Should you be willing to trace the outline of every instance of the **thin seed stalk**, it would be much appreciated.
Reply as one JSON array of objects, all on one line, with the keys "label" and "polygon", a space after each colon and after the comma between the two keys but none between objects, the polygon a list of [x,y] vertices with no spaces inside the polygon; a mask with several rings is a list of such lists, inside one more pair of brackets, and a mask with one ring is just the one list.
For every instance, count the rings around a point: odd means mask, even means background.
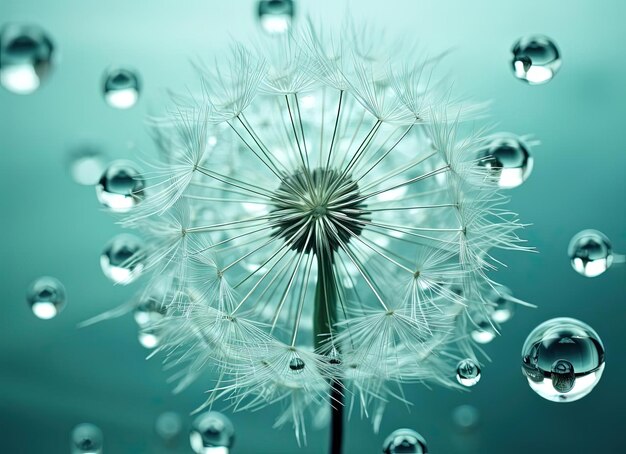
[{"label": "thin seed stalk", "polygon": [[[326,340],[331,338],[333,327],[337,320],[338,305],[337,301],[338,297],[336,283],[333,271],[333,264],[332,255],[323,252],[317,253],[318,275],[314,303],[314,343],[316,350],[320,349]],[[330,439],[329,454],[341,454],[343,438],[343,385],[340,379],[331,379],[330,386],[331,390],[330,394],[331,418]]]}]

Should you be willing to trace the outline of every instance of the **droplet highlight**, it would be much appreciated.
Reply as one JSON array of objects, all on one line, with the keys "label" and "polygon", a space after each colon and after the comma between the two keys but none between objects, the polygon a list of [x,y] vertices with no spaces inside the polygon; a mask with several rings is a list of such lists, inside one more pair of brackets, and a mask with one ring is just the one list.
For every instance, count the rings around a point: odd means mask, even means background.
[{"label": "droplet highlight", "polygon": [[41,319],[49,319],[53,318],[64,309],[66,301],[66,293],[65,288],[59,280],[53,277],[44,276],[37,279],[31,283],[27,291],[27,301],[34,315]]},{"label": "droplet highlight", "polygon": [[89,423],[83,423],[78,425],[73,429],[71,438],[72,454],[101,454],[103,450],[103,435],[101,429],[94,425]]},{"label": "droplet highlight", "polygon": [[456,377],[458,382],[462,385],[466,387],[471,387],[475,385],[480,381],[481,377],[481,371],[479,366],[471,359],[463,359],[458,363],[456,371]]},{"label": "droplet highlight", "polygon": [[195,453],[210,454],[227,454],[234,443],[235,437],[235,431],[232,422],[224,415],[218,412],[210,411],[200,415],[193,421],[190,433],[190,445]]},{"label": "droplet highlight", "polygon": [[144,268],[146,256],[142,240],[131,234],[123,233],[114,237],[105,247],[100,258],[101,269],[106,277],[116,284],[126,285],[136,280],[141,274]]},{"label": "droplet highlight", "polygon": [[128,109],[134,106],[138,101],[140,93],[140,79],[136,72],[129,69],[119,68],[109,70],[104,74],[103,95],[105,100],[109,106],[119,109]]},{"label": "droplet highlight", "polygon": [[533,165],[533,159],[530,153],[529,148],[521,139],[511,134],[504,133],[493,137],[486,147],[479,153],[478,160],[479,165],[489,169],[498,186],[507,189],[518,187],[527,180],[532,171]]},{"label": "droplet highlight", "polygon": [[106,159],[105,155],[95,148],[89,147],[81,147],[70,152],[68,156],[68,171],[73,181],[81,185],[92,186],[97,184],[106,168]]},{"label": "droplet highlight", "polygon": [[294,2],[291,0],[261,0],[258,4],[258,15],[260,24],[263,30],[269,34],[280,34],[285,33],[291,28],[294,15]]},{"label": "droplet highlight", "polygon": [[561,58],[559,50],[554,42],[548,37],[541,35],[534,35],[521,38],[513,45],[512,52],[512,67],[515,77],[532,85],[536,85],[545,83],[551,80],[561,67]]},{"label": "droplet highlight", "polygon": [[580,274],[587,277],[595,277],[601,275],[612,265],[614,257],[610,240],[602,233],[596,230],[588,229],[580,232],[573,237],[570,242],[568,248],[568,254],[570,258],[573,269]]},{"label": "droplet highlight", "polygon": [[122,213],[127,212],[138,205],[145,197],[145,183],[143,179],[132,163],[125,161],[116,161],[111,163],[102,175],[96,187],[96,194],[99,201],[103,206],[114,212]]},{"label": "droplet highlight", "polygon": [[426,441],[419,433],[413,430],[405,428],[394,430],[385,440],[382,449],[383,454],[397,454],[401,453],[422,454],[427,454],[428,452]]}]

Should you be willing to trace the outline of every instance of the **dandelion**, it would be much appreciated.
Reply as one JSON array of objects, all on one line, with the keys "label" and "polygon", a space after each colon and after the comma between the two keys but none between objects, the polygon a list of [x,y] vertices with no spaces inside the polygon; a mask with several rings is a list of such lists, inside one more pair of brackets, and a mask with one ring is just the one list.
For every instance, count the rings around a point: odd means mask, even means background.
[{"label": "dandelion", "polygon": [[470,335],[481,317],[487,317],[491,306],[487,298],[500,288],[488,275],[500,264],[493,254],[495,249],[528,250],[516,233],[524,226],[505,207],[493,171],[479,163],[487,134],[469,121],[482,114],[485,105],[453,97],[445,79],[435,80],[440,57],[415,61],[414,49],[389,51],[379,46],[380,35],[349,28],[338,36],[327,35],[311,24],[301,34],[276,37],[252,50],[236,45],[228,58],[221,58],[212,65],[197,64],[202,86],[198,94],[174,96],[175,109],[153,122],[161,160],[144,174],[146,198],[123,219],[123,224],[142,233],[146,241],[148,284],[131,303],[111,314],[145,306],[146,298],[159,307],[151,327],[160,340],[153,354],[163,355],[181,389],[207,369],[214,372],[215,382],[202,409],[226,401],[235,410],[253,410],[272,404],[283,406],[276,425],[292,424],[299,442],[305,442],[308,416],[317,421],[332,420],[332,452],[340,452],[343,412],[371,417],[377,431],[385,407],[392,398],[407,403],[401,385],[418,382],[456,387],[456,365],[462,357],[477,360],[478,349]]}]

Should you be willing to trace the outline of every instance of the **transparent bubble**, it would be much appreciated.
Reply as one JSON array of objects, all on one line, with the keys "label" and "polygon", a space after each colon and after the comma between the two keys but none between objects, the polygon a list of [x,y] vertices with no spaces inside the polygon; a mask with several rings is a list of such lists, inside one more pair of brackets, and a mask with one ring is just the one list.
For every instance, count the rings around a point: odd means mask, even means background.
[{"label": "transparent bubble", "polygon": [[305,367],[305,363],[302,359],[298,357],[295,357],[290,360],[289,366],[290,370],[295,372],[299,372],[303,371]]},{"label": "transparent bubble", "polygon": [[139,173],[131,162],[125,161],[116,161],[111,163],[101,177],[96,187],[96,194],[99,201],[102,205],[115,212],[127,212],[140,203],[145,198],[145,184]]},{"label": "transparent bubble", "polygon": [[97,184],[106,168],[106,156],[95,148],[87,147],[82,147],[71,152],[68,157],[68,170],[73,180],[77,183],[82,185],[91,186]]},{"label": "transparent bubble", "polygon": [[511,290],[503,286],[499,286],[496,290],[492,289],[489,294],[488,299],[489,309],[489,313],[491,320],[497,323],[504,323],[511,319],[514,313],[514,303],[510,298],[512,294]]},{"label": "transparent bubble", "polygon": [[294,4],[293,0],[260,0],[258,6],[258,14],[260,23],[263,30],[270,34],[279,34],[287,32],[291,27],[294,15]]},{"label": "transparent bubble", "polygon": [[72,454],[98,454],[102,453],[103,445],[103,435],[101,430],[95,425],[88,423],[81,423],[73,429],[71,438]]},{"label": "transparent bubble", "polygon": [[479,153],[479,164],[489,169],[491,169],[499,187],[508,189],[518,187],[530,176],[533,166],[533,159],[530,153],[528,146],[522,142],[519,138],[511,134],[502,133],[492,139],[486,148]]},{"label": "transparent bubble", "polygon": [[179,435],[182,429],[182,420],[179,414],[169,411],[161,414],[158,417],[155,424],[155,429],[157,433],[163,440],[167,441],[171,440]]},{"label": "transparent bubble", "polygon": [[37,26],[29,25],[12,24],[4,27],[0,31],[0,84],[10,91],[17,94],[30,94],[37,90],[43,81],[48,77],[53,65],[54,47],[47,33]]},{"label": "transparent bubble", "polygon": [[137,279],[142,273],[145,263],[146,257],[142,241],[134,235],[123,233],[115,236],[105,247],[101,255],[100,260],[101,267],[104,275],[117,284],[127,285]]},{"label": "transparent bubble", "polygon": [[532,85],[542,84],[551,80],[558,71],[561,65],[561,59],[559,51],[554,42],[546,36],[538,35],[520,38],[514,45],[512,49],[513,57],[512,62],[512,66],[515,77]]},{"label": "transparent bubble", "polygon": [[409,453],[418,454],[426,454],[428,451],[425,439],[417,432],[410,429],[402,428],[394,431],[384,441],[382,450],[383,454]]},{"label": "transparent bubble", "polygon": [[604,234],[596,230],[588,229],[580,232],[571,239],[568,248],[568,254],[570,258],[572,267],[580,274],[587,277],[595,277],[605,272],[612,264],[614,258],[610,241]]},{"label": "transparent bubble", "polygon": [[103,87],[103,95],[106,102],[112,107],[120,109],[127,109],[135,105],[138,100],[140,92],[140,81],[136,72],[128,69],[118,68],[110,70],[105,73]]},{"label": "transparent bubble", "polygon": [[605,353],[601,340],[595,331],[583,322],[570,318],[555,318],[542,323],[530,333],[525,342],[522,351],[522,371],[527,378],[530,386],[537,394],[546,399],[557,402],[572,402],[585,396],[593,389],[600,379],[605,365]]},{"label": "transparent bubble", "polygon": [[234,427],[232,423],[227,417],[220,413],[213,411],[209,411],[200,415],[193,421],[190,433],[190,443],[192,448],[195,453],[211,454],[227,454],[234,443],[235,435]]},{"label": "transparent bubble", "polygon": [[469,430],[473,429],[478,425],[480,416],[478,410],[472,405],[465,404],[459,406],[454,409],[452,414],[452,418],[456,426],[464,430]]},{"label": "transparent bubble", "polygon": [[475,363],[472,359],[463,359],[458,363],[456,371],[456,377],[458,382],[462,385],[467,387],[471,387],[475,385],[480,381],[481,375],[481,371],[479,365]]},{"label": "transparent bubble", "polygon": [[471,335],[472,339],[476,342],[480,344],[486,344],[491,342],[496,336],[496,331],[488,320],[480,320],[475,324],[477,325],[473,331],[472,329]]},{"label": "transparent bubble", "polygon": [[27,291],[27,301],[35,315],[41,319],[50,319],[56,316],[64,308],[66,301],[66,293],[63,285],[57,278],[45,276],[37,279],[31,283]]}]

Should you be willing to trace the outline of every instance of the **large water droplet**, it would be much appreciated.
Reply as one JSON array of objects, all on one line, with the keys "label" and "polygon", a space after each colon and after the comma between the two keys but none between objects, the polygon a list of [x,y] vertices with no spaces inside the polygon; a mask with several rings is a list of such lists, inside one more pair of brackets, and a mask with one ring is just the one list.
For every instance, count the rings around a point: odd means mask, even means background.
[{"label": "large water droplet", "polygon": [[394,431],[385,439],[382,450],[383,454],[411,453],[412,454],[427,454],[428,451],[425,439],[417,432],[410,429],[402,428]]},{"label": "large water droplet", "polygon": [[140,91],[140,81],[138,75],[134,71],[127,69],[120,68],[107,71],[104,76],[103,91],[103,95],[106,102],[112,107],[120,109],[127,109],[135,105],[139,97]]},{"label": "large water droplet", "polygon": [[82,147],[72,151],[68,157],[68,170],[73,180],[78,184],[90,186],[97,184],[106,168],[106,160],[104,154],[92,147]]},{"label": "large water droplet", "polygon": [[102,453],[103,443],[103,435],[101,430],[95,425],[88,423],[83,423],[78,425],[73,429],[71,438],[72,454],[98,454]]},{"label": "large water droplet", "polygon": [[260,23],[263,30],[270,34],[278,34],[287,32],[291,26],[294,15],[294,4],[293,0],[260,0],[258,6],[258,14]]},{"label": "large water droplet", "polygon": [[568,248],[568,253],[573,268],[580,274],[587,277],[595,277],[603,273],[610,267],[613,262],[613,258],[612,247],[609,239],[602,233],[596,230],[588,229],[580,232],[573,237],[570,242]]},{"label": "large water droplet", "polygon": [[41,84],[47,77],[52,67],[54,47],[49,37],[40,27],[33,25],[26,25],[12,24],[3,27],[0,33],[0,83],[8,90],[17,94],[29,94],[37,90]]},{"label": "large water droplet", "polygon": [[158,435],[165,441],[169,441],[173,439],[179,435],[181,431],[182,427],[182,420],[179,414],[171,411],[161,413],[158,417],[155,424],[155,429]]},{"label": "large water droplet", "polygon": [[514,188],[520,186],[530,176],[533,166],[533,159],[530,153],[528,146],[517,137],[510,134],[504,133],[496,136],[490,141],[485,149],[480,152],[479,157],[479,164],[489,169],[491,169],[499,187],[504,188]]},{"label": "large water droplet", "polygon": [[145,196],[144,188],[145,184],[139,173],[135,168],[133,164],[127,161],[116,161],[111,163],[101,177],[96,187],[96,195],[101,204],[106,207],[115,212],[126,212],[130,210],[143,200]]},{"label": "large water droplet", "polygon": [[144,249],[143,242],[135,236],[127,233],[122,233],[114,237],[105,247],[100,258],[101,267],[104,275],[117,284],[127,285],[137,279],[141,274],[145,265],[146,255]]},{"label": "large water droplet", "polygon": [[200,415],[193,421],[190,433],[190,443],[192,448],[195,453],[211,454],[227,454],[234,443],[235,436],[235,432],[233,424],[227,417],[220,413],[214,411],[210,411]]},{"label": "large water droplet", "polygon": [[57,278],[45,276],[37,279],[30,284],[27,293],[27,301],[35,315],[41,319],[50,319],[54,317],[64,308],[66,300],[66,293],[63,285]]},{"label": "large water droplet", "polygon": [[572,402],[585,396],[593,389],[600,379],[605,365],[605,356],[603,344],[595,331],[583,322],[570,318],[555,318],[542,323],[529,334],[522,349],[522,371],[527,378],[530,386],[537,394],[546,399],[557,402]]},{"label": "large water droplet", "polygon": [[462,385],[467,387],[471,387],[475,385],[480,381],[481,375],[480,367],[471,359],[463,359],[458,363],[456,371],[456,377],[458,382]]},{"label": "large water droplet", "polygon": [[515,77],[532,85],[541,84],[545,83],[551,80],[559,69],[561,65],[561,59],[559,51],[557,47],[553,41],[547,37],[539,35],[520,38],[514,45],[512,49],[513,56],[512,61],[512,66]]}]

